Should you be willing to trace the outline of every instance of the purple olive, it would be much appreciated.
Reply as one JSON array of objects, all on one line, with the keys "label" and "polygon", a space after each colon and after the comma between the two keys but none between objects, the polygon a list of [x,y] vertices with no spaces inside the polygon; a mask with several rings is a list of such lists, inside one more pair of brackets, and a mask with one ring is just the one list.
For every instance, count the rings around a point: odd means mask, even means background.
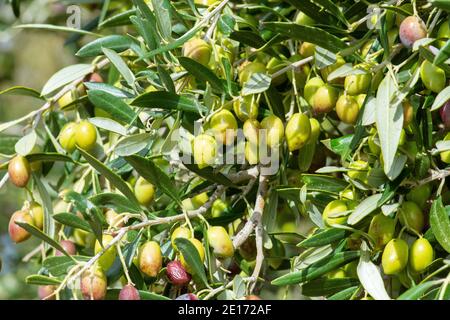
[{"label": "purple olive", "polygon": [[166,271],[167,276],[172,284],[179,286],[182,286],[190,282],[191,278],[191,276],[190,276],[182,265],[180,261],[172,261],[167,264]]},{"label": "purple olive", "polygon": [[119,294],[119,300],[140,300],[140,297],[139,292],[135,287],[130,284],[126,285],[121,289],[121,290]]},{"label": "purple olive", "polygon": [[449,100],[439,109],[442,122],[444,124],[445,128],[449,129],[450,127],[450,100]]}]

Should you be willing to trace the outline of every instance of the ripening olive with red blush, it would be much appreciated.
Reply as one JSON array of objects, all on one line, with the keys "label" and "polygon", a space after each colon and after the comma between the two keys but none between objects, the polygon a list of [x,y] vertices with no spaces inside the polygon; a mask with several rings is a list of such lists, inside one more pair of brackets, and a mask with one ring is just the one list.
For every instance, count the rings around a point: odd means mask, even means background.
[{"label": "ripening olive with red blush", "polygon": [[426,27],[423,21],[419,17],[413,16],[409,16],[403,20],[400,26],[399,33],[401,42],[408,48],[411,48],[416,41],[426,37],[427,33]]},{"label": "ripening olive with red blush", "polygon": [[140,300],[140,297],[139,292],[135,287],[130,284],[126,285],[120,290],[119,295],[119,300]]},{"label": "ripening olive with red blush", "polygon": [[179,286],[183,286],[190,282],[191,278],[191,277],[183,266],[180,261],[172,261],[167,264],[166,269],[166,274],[170,282],[175,285]]},{"label": "ripening olive with red blush", "polygon": [[[62,240],[61,239],[60,244],[65,251],[70,255],[75,255],[77,250],[75,245],[74,242],[73,242],[69,240]],[[55,252],[55,256],[62,256],[64,255],[61,251],[57,250]]]}]

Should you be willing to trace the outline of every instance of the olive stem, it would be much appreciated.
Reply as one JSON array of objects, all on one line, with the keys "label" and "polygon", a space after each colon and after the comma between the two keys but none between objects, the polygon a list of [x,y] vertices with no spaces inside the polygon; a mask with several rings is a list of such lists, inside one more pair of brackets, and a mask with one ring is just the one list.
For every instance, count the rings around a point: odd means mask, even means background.
[{"label": "olive stem", "polygon": [[39,245],[34,249],[28,253],[28,254],[23,257],[22,262],[27,262],[33,257],[41,251],[42,245],[41,243],[40,245]]},{"label": "olive stem", "polygon": [[128,285],[133,285],[134,287],[134,284],[131,279],[129,274],[127,265],[126,265],[120,245],[117,242],[116,247],[119,256],[120,262],[121,260],[122,267],[124,271],[126,279],[127,279]]},{"label": "olive stem", "polygon": [[299,67],[310,62],[314,59],[314,56],[309,56],[311,57],[306,58],[288,65],[282,69],[272,74],[271,78],[273,79],[289,71]]}]

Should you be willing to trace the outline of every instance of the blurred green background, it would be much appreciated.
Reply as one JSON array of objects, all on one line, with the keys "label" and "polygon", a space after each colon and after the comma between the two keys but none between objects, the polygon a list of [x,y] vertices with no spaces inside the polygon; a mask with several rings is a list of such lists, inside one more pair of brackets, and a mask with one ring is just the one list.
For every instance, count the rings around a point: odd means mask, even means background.
[{"label": "blurred green background", "polygon": [[[60,25],[64,25],[67,18],[66,7],[48,0],[22,1],[22,10],[20,19],[16,19],[7,0],[0,0],[0,91],[17,85],[29,87],[39,91],[50,77],[57,71],[65,66],[72,64],[77,61],[74,55],[77,49],[76,44],[64,45],[70,34],[32,29],[14,29],[13,25],[33,23],[50,23]],[[24,280],[26,276],[38,271],[38,263],[35,259],[24,263],[23,257],[35,249],[40,242],[33,238],[21,244],[16,245],[11,242],[8,235],[8,222],[12,213],[21,208],[23,201],[27,199],[26,191],[19,190],[7,182],[0,190],[0,255],[2,262],[2,268],[0,272],[0,299],[37,299],[37,286],[26,285]],[[40,106],[40,102],[36,99],[25,97],[0,95],[0,124],[24,115]],[[21,128],[17,126],[3,133],[21,136]],[[82,9],[82,22],[89,21],[92,13]],[[0,163],[6,162],[6,158],[0,155]],[[0,172],[0,180],[3,176],[5,172]]]}]

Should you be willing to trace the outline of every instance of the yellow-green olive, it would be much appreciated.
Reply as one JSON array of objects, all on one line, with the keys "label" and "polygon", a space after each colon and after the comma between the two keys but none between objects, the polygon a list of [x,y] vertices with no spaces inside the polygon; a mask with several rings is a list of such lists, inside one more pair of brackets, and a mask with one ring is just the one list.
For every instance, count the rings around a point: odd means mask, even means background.
[{"label": "yellow-green olive", "polygon": [[300,25],[307,26],[311,26],[315,24],[315,21],[304,13],[300,11],[299,11],[295,18],[295,23]]},{"label": "yellow-green olive", "polygon": [[446,85],[446,76],[444,70],[433,64],[426,59],[421,65],[420,70],[420,74],[422,82],[426,88],[436,93],[440,93],[444,89]]},{"label": "yellow-green olive", "polygon": [[[328,77],[332,72],[336,70],[340,67],[345,64],[345,60],[339,55],[337,55],[335,63],[331,65],[321,69],[320,71],[323,79],[328,82]],[[337,78],[333,80],[328,83],[335,84],[339,84],[343,83],[344,79],[342,78]]]},{"label": "yellow-green olive", "polygon": [[341,268],[334,270],[326,274],[327,278],[332,279],[346,278],[346,271]]},{"label": "yellow-green olive", "polygon": [[[287,65],[283,61],[275,57],[272,57],[267,64],[267,71],[269,75],[273,75],[274,74],[278,71],[284,68]],[[278,86],[282,84],[286,81],[287,77],[285,73],[282,73],[282,74],[273,78],[271,83],[275,86]]]},{"label": "yellow-green olive", "polygon": [[96,129],[94,125],[88,121],[81,121],[76,127],[75,136],[75,140],[77,145],[82,149],[86,150],[90,150],[95,146],[97,138],[97,133]]},{"label": "yellow-green olive", "polygon": [[368,145],[370,150],[373,154],[378,156],[381,152],[381,149],[379,143],[380,143],[378,138],[376,134],[373,134],[369,136],[368,141]]},{"label": "yellow-green olive", "polygon": [[246,62],[241,65],[239,69],[239,81],[242,87],[247,81],[248,81],[253,74],[258,73],[266,73],[266,66],[262,63],[258,62],[254,61],[256,62]]},{"label": "yellow-green olive", "polygon": [[425,223],[424,215],[422,211],[418,205],[414,202],[410,201],[404,201],[401,206],[399,210],[399,219],[402,225],[419,233],[423,230]]},{"label": "yellow-green olive", "polygon": [[307,102],[312,106],[313,104],[313,98],[318,89],[324,85],[325,84],[321,78],[319,77],[314,77],[310,79],[309,79],[305,85],[304,90],[304,97]]},{"label": "yellow-green olive", "polygon": [[259,131],[261,127],[260,123],[255,119],[249,119],[247,120],[246,120],[243,126],[243,133],[246,139],[250,142],[254,144],[258,144],[259,138]]},{"label": "yellow-green olive", "polygon": [[139,177],[136,182],[134,188],[134,193],[138,201],[141,205],[146,206],[150,205],[154,198],[155,189],[153,184],[152,184],[146,180],[142,177]]},{"label": "yellow-green olive", "polygon": [[355,180],[359,180],[362,182],[367,183],[368,172],[370,168],[368,163],[365,161],[361,160],[357,160],[349,164],[348,168],[353,170],[351,170],[347,171],[347,175],[351,178]]},{"label": "yellow-green olive", "polygon": [[274,115],[271,115],[264,118],[261,122],[261,129],[266,131],[265,132],[266,144],[271,148],[275,148],[281,143],[284,136],[284,127],[283,123],[280,118]]},{"label": "yellow-green olive", "polygon": [[346,223],[347,219],[347,214],[345,213],[345,215],[340,215],[341,213],[343,214],[348,211],[349,209],[347,206],[347,202],[342,200],[334,200],[330,202],[329,202],[325,208],[322,215],[323,221],[324,221],[326,225],[331,226],[337,224],[341,225]]},{"label": "yellow-green olive", "polygon": [[349,75],[345,78],[344,87],[348,95],[355,96],[361,94],[366,93],[370,86],[372,78],[370,73],[366,73],[362,74],[357,74]]},{"label": "yellow-green olive", "polygon": [[234,101],[233,106],[234,111],[238,118],[243,122],[249,119],[256,119],[258,115],[259,111],[259,106],[254,95],[248,95]]},{"label": "yellow-green olive", "polygon": [[404,240],[400,239],[393,239],[388,242],[384,249],[382,256],[382,264],[383,270],[386,275],[390,275],[397,274],[403,270],[406,266],[408,262],[408,244]]},{"label": "yellow-green olive", "polygon": [[207,42],[201,39],[195,38],[185,43],[183,47],[183,55],[189,58],[194,60],[199,63],[206,66],[209,62],[211,57],[211,51],[212,53],[211,47]]},{"label": "yellow-green olive", "polygon": [[314,55],[315,53],[316,45],[312,43],[308,42],[303,42],[300,47],[300,48],[299,52],[301,56],[307,58]]},{"label": "yellow-green olive", "polygon": [[[113,245],[104,252],[100,257],[98,261],[99,265],[101,266],[104,271],[108,270],[113,264],[116,257],[117,253],[116,247]],[[103,235],[102,238],[102,246],[98,240],[97,240],[95,244],[95,254],[97,254],[102,251],[104,247],[106,247],[114,238],[110,235]]]},{"label": "yellow-green olive", "polygon": [[425,271],[430,264],[431,264],[434,259],[434,251],[428,240],[424,238],[418,238],[412,245],[410,249],[409,258],[409,263],[412,270],[419,273]]},{"label": "yellow-green olive", "polygon": [[224,144],[228,145],[232,144],[237,133],[237,129],[238,127],[236,119],[232,113],[226,109],[222,109],[214,114],[213,115],[210,120],[210,126],[215,135],[218,142]]},{"label": "yellow-green olive", "polygon": [[194,160],[200,169],[213,165],[217,155],[217,149],[218,147],[215,139],[209,135],[205,134],[202,134],[194,138],[193,143],[193,150]]},{"label": "yellow-green olive", "polygon": [[219,226],[213,226],[208,229],[207,233],[209,245],[213,248],[213,251],[215,255],[221,258],[227,258],[232,257],[234,253],[234,249],[233,244],[227,232],[223,227]]},{"label": "yellow-green olive", "polygon": [[438,42],[438,46],[441,48],[445,45],[448,39],[450,39],[450,21],[448,20],[444,20],[444,21],[440,26],[437,34],[437,38],[442,40],[439,40]]},{"label": "yellow-green olive", "polygon": [[[445,152],[441,152],[440,155],[441,161],[443,161],[445,163],[450,164],[450,151],[443,151]],[[445,136],[443,140],[445,141],[450,140],[450,132],[448,132]]]},{"label": "yellow-green olive", "polygon": [[157,242],[153,241],[148,241],[141,246],[139,250],[139,254],[138,259],[139,269],[146,275],[150,277],[156,277],[161,269],[162,267],[162,255],[160,246]]},{"label": "yellow-green olive", "polygon": [[62,148],[66,150],[69,153],[73,152],[76,148],[76,142],[75,135],[77,128],[77,124],[74,122],[68,122],[62,129],[59,135],[59,142]]},{"label": "yellow-green olive", "polygon": [[177,249],[175,242],[175,239],[180,238],[188,239],[192,238],[192,234],[191,230],[187,227],[177,227],[172,233],[171,238],[171,242],[172,246],[176,251]]},{"label": "yellow-green olive", "polygon": [[338,97],[338,90],[330,85],[326,84],[318,88],[312,99],[312,105],[313,109],[316,114],[327,113],[331,111],[335,108]]},{"label": "yellow-green olive", "polygon": [[42,206],[39,203],[35,202],[31,202],[29,207],[30,213],[33,218],[33,223],[38,229],[42,230],[44,225],[44,210]]},{"label": "yellow-green olive", "polygon": [[390,218],[386,216],[382,213],[377,213],[372,219],[369,227],[368,234],[374,239],[375,243],[375,247],[379,249],[383,248],[389,241],[393,239],[395,231],[395,220]]},{"label": "yellow-green olive", "polygon": [[354,97],[344,94],[339,97],[339,98],[336,103],[336,112],[340,120],[345,123],[350,124],[355,124],[358,117],[359,109],[358,103],[357,102]]},{"label": "yellow-green olive", "polygon": [[291,152],[297,150],[301,149],[309,140],[311,135],[311,124],[308,117],[304,114],[300,113],[295,113],[289,120],[286,126],[285,135],[288,147]]},{"label": "yellow-green olive", "polygon": [[252,142],[246,142],[245,145],[245,158],[250,165],[256,165],[259,161],[259,150],[258,145]]},{"label": "yellow-green olive", "polygon": [[9,235],[12,241],[16,243],[20,243],[30,238],[31,234],[26,230],[15,223],[17,222],[22,223],[33,224],[33,219],[29,212],[25,211],[16,211],[11,217],[9,222],[8,229]]},{"label": "yellow-green olive", "polygon": [[31,168],[29,163],[27,159],[23,156],[17,155],[9,161],[8,166],[8,170],[9,180],[17,187],[22,188],[26,187],[31,177]]},{"label": "yellow-green olive", "polygon": [[213,218],[217,218],[223,216],[226,212],[228,210],[228,206],[227,202],[226,202],[221,199],[216,199],[213,203],[211,209],[211,215]]}]

